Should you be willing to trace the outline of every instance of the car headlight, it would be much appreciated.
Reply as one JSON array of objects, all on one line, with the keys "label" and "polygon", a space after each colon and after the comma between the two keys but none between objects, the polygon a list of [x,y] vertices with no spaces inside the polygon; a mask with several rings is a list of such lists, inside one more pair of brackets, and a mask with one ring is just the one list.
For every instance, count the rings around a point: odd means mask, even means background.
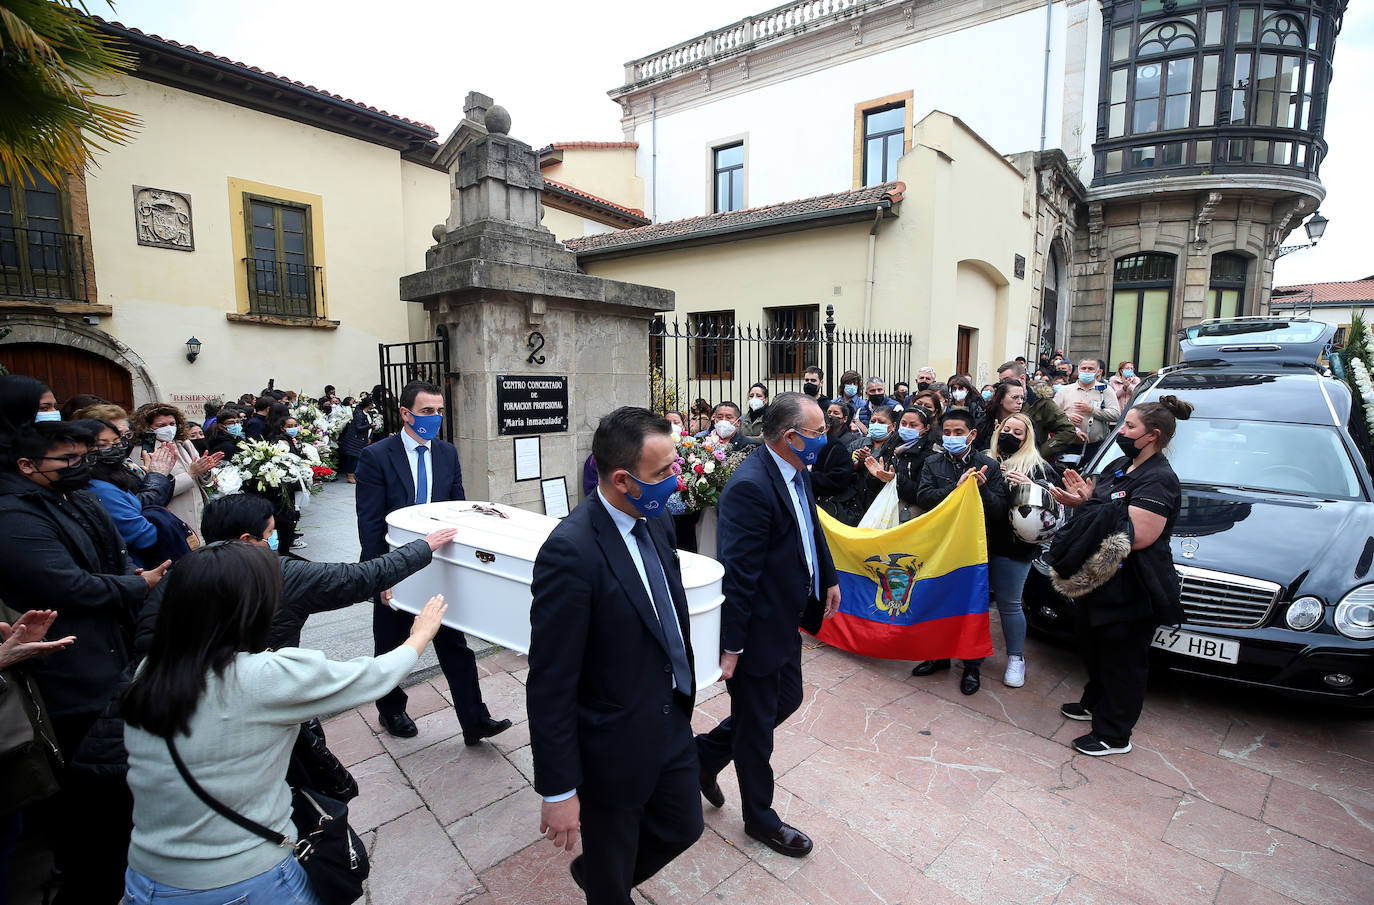
[{"label": "car headlight", "polygon": [[1291,629],[1302,631],[1309,630],[1321,622],[1324,608],[1322,602],[1318,599],[1310,596],[1296,599],[1287,607],[1286,622]]},{"label": "car headlight", "polygon": [[1340,633],[1352,639],[1363,640],[1374,638],[1374,585],[1367,584],[1355,589],[1344,597],[1336,607],[1334,615],[1334,624]]}]

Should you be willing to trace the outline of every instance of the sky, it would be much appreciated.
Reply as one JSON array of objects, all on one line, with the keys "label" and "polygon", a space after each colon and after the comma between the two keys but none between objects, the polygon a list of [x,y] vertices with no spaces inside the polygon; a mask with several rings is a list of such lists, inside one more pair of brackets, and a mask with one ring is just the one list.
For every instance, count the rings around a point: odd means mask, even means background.
[{"label": "sky", "polygon": [[[508,0],[509,4],[454,0],[395,0],[388,4],[344,0],[118,0],[112,12],[98,1],[89,5],[94,14],[282,75],[435,127],[441,141],[461,118],[464,97],[472,89],[491,96],[512,114],[512,135],[538,148],[555,140],[623,141],[619,108],[605,93],[624,83],[624,63],[767,9],[779,0]],[[1330,148],[1320,174],[1328,196],[1320,211],[1331,221],[1319,246],[1284,256],[1276,265],[1276,284],[1359,279],[1374,274],[1374,171],[1363,159],[1374,147],[1374,119],[1366,113],[1374,86],[1374,3],[1351,2],[1337,46],[1325,136]],[[1287,238],[1290,245],[1307,242],[1301,227]]]}]

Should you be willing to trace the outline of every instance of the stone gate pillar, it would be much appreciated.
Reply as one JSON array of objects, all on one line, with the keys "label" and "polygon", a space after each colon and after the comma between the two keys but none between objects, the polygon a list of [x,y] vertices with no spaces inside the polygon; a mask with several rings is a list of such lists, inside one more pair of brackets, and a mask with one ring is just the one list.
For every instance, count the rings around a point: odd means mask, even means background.
[{"label": "stone gate pillar", "polygon": [[[452,208],[448,222],[435,228],[436,245],[426,252],[426,270],[400,278],[400,298],[424,305],[435,325],[445,325],[451,338],[455,432],[467,496],[543,511],[540,480],[516,481],[516,438],[539,437],[539,474],[542,479],[565,477],[570,508],[581,500],[581,474],[596,425],[602,416],[620,405],[646,405],[649,399],[648,326],[655,313],[674,309],[673,291],[588,276],[578,270],[575,257],[540,224],[542,179],[533,148],[509,136],[510,118],[504,109],[475,94],[469,96],[468,117],[437,155],[450,166]],[[475,113],[484,113],[484,130],[475,127]],[[520,448],[529,453],[532,443],[525,439]]]}]

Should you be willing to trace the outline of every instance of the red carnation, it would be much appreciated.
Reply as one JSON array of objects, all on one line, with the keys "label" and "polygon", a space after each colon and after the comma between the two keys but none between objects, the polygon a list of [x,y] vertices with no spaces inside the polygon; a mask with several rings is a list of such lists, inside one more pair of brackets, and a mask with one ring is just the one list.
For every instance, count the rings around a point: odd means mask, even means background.
[{"label": "red carnation", "polygon": [[693,471],[699,475],[704,473],[704,468],[702,464],[697,464],[693,466]]}]

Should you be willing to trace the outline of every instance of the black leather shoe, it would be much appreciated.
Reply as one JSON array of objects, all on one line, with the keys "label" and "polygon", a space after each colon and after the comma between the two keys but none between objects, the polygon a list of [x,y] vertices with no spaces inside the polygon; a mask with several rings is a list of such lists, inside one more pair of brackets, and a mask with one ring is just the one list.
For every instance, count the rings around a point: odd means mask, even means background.
[{"label": "black leather shoe", "polygon": [[578,887],[585,892],[585,881],[583,859],[583,855],[577,855],[570,863],[569,867],[572,878]]},{"label": "black leather shoe", "polygon": [[418,729],[415,723],[404,711],[389,715],[379,715],[379,721],[384,729],[391,735],[398,738],[412,738],[418,734]]},{"label": "black leather shoe", "polygon": [[811,852],[813,845],[809,837],[795,828],[784,823],[776,830],[771,832],[754,830],[746,826],[745,831],[747,835],[762,842],[780,854],[791,857],[803,857]]},{"label": "black leather shoe", "polygon": [[464,741],[467,746],[474,746],[479,744],[482,740],[499,734],[510,728],[513,723],[508,719],[498,721],[490,717],[486,717],[479,721],[476,731],[472,733],[464,732]]},{"label": "black leather shoe", "polygon": [[952,662],[948,659],[941,660],[929,660],[919,662],[911,671],[913,676],[928,676],[938,671],[949,670]]},{"label": "black leather shoe", "polygon": [[725,798],[723,792],[719,785],[716,774],[712,774],[702,769],[699,775],[700,788],[703,796],[713,807],[720,808],[725,804]]},{"label": "black leather shoe", "polygon": [[977,667],[965,666],[963,672],[960,689],[964,695],[973,695],[979,690],[981,682],[980,677],[980,669]]}]

